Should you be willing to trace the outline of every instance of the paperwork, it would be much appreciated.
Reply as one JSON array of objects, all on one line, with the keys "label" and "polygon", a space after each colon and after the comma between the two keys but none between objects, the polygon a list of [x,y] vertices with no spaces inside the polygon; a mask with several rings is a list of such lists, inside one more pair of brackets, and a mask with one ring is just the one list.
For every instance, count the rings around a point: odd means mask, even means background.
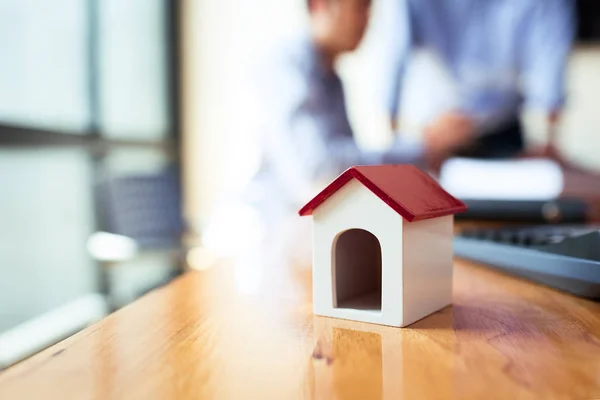
[{"label": "paperwork", "polygon": [[443,166],[440,175],[440,184],[455,197],[472,200],[546,200],[553,199],[559,196],[563,189],[564,179],[561,167],[551,160],[543,159],[511,160],[479,160],[459,158],[449,159]]}]

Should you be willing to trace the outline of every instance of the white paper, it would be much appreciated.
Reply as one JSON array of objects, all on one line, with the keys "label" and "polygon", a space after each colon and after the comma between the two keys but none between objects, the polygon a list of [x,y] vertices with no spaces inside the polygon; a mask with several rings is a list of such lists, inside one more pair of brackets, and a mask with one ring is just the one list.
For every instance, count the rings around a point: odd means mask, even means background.
[{"label": "white paper", "polygon": [[507,200],[546,200],[553,199],[559,196],[563,189],[564,179],[561,167],[551,160],[543,159],[513,160],[500,161],[492,160],[479,160],[459,158],[449,160],[443,165],[440,176],[440,184],[455,197],[464,199]]}]

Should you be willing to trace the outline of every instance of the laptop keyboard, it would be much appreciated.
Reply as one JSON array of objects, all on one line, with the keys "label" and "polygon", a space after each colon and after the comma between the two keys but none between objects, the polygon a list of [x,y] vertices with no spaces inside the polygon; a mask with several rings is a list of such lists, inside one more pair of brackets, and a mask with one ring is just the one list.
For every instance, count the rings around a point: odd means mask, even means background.
[{"label": "laptop keyboard", "polygon": [[596,232],[600,232],[600,226],[593,227],[571,226],[538,226],[534,227],[487,228],[471,228],[460,232],[458,236],[466,238],[499,243],[524,247],[532,247],[536,248],[563,242],[566,239],[574,238]]},{"label": "laptop keyboard", "polygon": [[475,228],[466,229],[456,235],[454,242],[454,250],[457,257],[474,261],[493,268],[584,297],[600,300],[600,226],[590,226],[544,225],[531,227]]}]

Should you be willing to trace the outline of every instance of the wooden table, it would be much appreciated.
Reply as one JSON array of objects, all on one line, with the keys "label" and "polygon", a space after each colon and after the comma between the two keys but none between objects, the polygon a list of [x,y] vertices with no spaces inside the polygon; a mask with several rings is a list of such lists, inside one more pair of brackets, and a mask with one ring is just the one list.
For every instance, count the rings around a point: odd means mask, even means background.
[{"label": "wooden table", "polygon": [[204,272],[189,272],[166,287],[153,292],[95,325],[0,374],[0,399],[237,399],[292,399],[296,398],[337,399],[518,399],[543,398],[600,399],[600,305],[498,273],[463,261],[458,261],[455,268],[454,305],[418,322],[405,330],[312,316],[310,269],[305,266],[220,263]]}]

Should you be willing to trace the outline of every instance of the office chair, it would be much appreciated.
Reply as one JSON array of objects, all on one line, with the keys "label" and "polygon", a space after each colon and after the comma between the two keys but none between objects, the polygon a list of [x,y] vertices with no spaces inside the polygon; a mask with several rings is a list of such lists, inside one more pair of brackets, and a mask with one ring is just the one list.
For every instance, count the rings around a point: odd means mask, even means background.
[{"label": "office chair", "polygon": [[[99,225],[102,230],[93,234],[88,241],[88,249],[93,258],[100,263],[100,271],[101,291],[107,296],[109,301],[115,308],[133,299],[122,301],[115,300],[113,290],[116,282],[111,282],[111,272],[115,267],[135,264],[139,266],[161,263],[170,263],[172,267],[167,277],[156,279],[160,282],[146,282],[147,287],[137,290],[136,297],[161,284],[165,283],[181,272],[182,242],[181,238],[184,230],[181,206],[181,193],[178,173],[175,168],[167,168],[156,173],[144,175],[132,175],[107,179],[98,185],[98,209]],[[141,280],[149,274],[138,275],[137,280]]]}]

